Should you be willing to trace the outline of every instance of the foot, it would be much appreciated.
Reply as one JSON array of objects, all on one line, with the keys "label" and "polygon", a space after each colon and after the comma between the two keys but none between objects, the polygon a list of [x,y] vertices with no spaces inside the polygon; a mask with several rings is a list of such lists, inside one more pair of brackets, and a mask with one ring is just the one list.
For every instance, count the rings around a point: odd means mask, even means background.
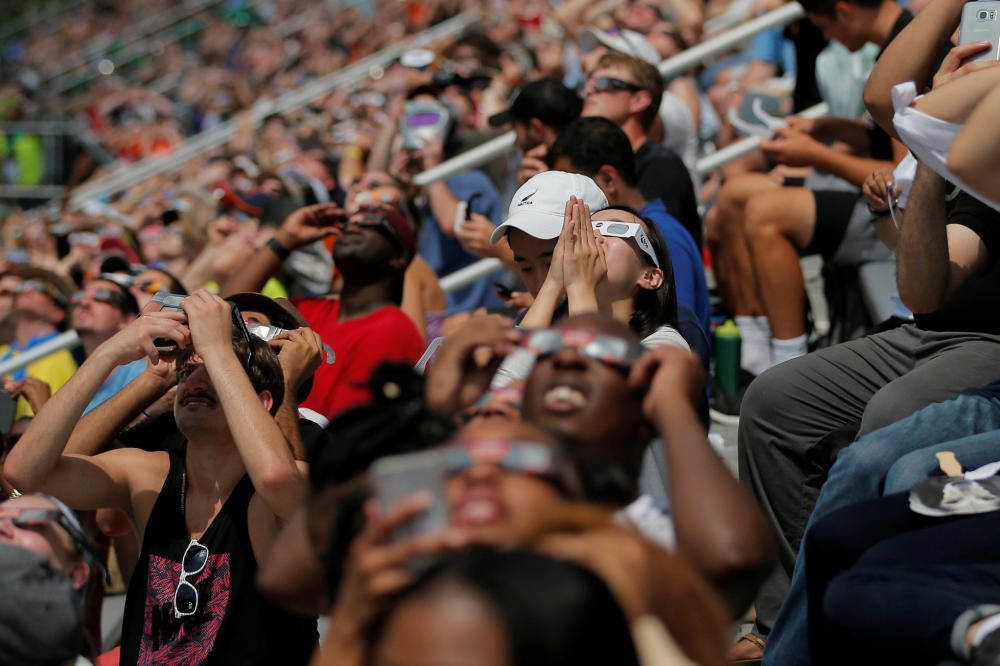
[{"label": "foot", "polygon": [[764,640],[758,636],[752,633],[747,633],[738,639],[727,651],[727,661],[731,663],[737,663],[758,662],[762,659],[764,651]]}]

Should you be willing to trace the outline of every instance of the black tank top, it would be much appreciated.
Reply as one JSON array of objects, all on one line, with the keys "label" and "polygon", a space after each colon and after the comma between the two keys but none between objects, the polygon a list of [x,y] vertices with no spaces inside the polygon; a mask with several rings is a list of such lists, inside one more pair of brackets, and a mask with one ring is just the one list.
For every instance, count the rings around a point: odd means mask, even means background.
[{"label": "black tank top", "polygon": [[146,526],[140,557],[129,585],[124,614],[120,663],[162,666],[204,664],[307,664],[317,639],[316,619],[293,615],[276,607],[258,594],[254,580],[258,568],[251,544],[247,522],[248,506],[255,490],[247,474],[240,480],[199,541],[209,549],[209,559],[203,571],[186,579],[198,589],[198,605],[195,614],[178,619],[174,615],[174,595],[179,581],[182,559],[191,539],[182,509],[185,480],[185,449],[169,451],[170,469]]}]

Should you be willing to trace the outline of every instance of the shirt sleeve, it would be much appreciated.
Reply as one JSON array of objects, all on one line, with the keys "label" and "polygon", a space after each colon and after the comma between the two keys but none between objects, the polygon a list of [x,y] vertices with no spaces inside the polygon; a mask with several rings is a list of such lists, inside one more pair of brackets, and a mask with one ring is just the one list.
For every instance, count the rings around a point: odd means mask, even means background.
[{"label": "shirt sleeve", "polygon": [[973,196],[963,191],[958,194],[947,206],[947,224],[953,224],[963,226],[971,230],[980,238],[987,250],[990,268],[996,264],[1000,257],[1000,213],[977,199]]}]

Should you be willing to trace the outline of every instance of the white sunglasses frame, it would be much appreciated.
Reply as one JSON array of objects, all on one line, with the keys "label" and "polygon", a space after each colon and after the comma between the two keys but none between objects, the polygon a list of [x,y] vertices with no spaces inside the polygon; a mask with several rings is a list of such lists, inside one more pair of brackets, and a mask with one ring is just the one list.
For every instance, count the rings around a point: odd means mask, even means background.
[{"label": "white sunglasses frame", "polygon": [[[640,250],[650,258],[658,269],[662,269],[654,251],[648,236],[640,224],[618,220],[593,220],[592,225],[595,231],[606,237],[629,238],[635,238],[637,244]],[[624,225],[629,228],[624,233],[613,233],[609,231],[611,224],[617,224]]]}]

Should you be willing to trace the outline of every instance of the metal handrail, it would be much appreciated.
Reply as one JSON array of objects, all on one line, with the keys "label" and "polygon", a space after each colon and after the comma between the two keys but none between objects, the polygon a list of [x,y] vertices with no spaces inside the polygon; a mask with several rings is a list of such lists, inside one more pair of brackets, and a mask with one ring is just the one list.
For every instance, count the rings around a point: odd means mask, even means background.
[{"label": "metal handrail", "polygon": [[[731,162],[746,156],[758,149],[762,140],[758,137],[753,136],[742,139],[698,160],[695,166],[696,173],[703,176]],[[447,293],[467,286],[500,270],[504,265],[497,259],[490,258],[480,260],[440,279],[441,288]],[[826,116],[829,112],[829,106],[824,102],[809,108],[798,114],[803,117],[814,118]],[[438,166],[443,167],[453,161],[468,155],[473,151],[468,152]],[[417,177],[429,174],[431,169]],[[450,177],[450,173],[443,177]],[[489,144],[483,144],[481,148]],[[465,168],[469,168],[467,163]]]},{"label": "metal handrail", "polygon": [[65,349],[72,349],[80,345],[79,336],[75,330],[69,330],[31,349],[20,353],[16,356],[0,364],[0,376],[16,372],[39,359]]},{"label": "metal handrail", "polygon": [[[121,48],[148,41],[151,36],[220,3],[223,0],[192,0],[179,7],[173,7],[158,14],[148,18],[138,24],[130,34],[127,40],[118,45]],[[47,74],[43,79],[46,83],[58,80],[77,69],[93,63],[103,57],[103,54],[91,55],[87,52],[92,50],[89,44],[63,59],[69,63]]]},{"label": "metal handrail", "polygon": [[[251,120],[258,126],[263,119],[274,113],[284,113],[300,108],[336,88],[352,86],[365,79],[375,70],[386,67],[408,49],[428,46],[438,40],[455,35],[481,20],[477,14],[466,14],[451,18],[356,62],[341,70],[308,83],[269,103],[258,103],[251,112]],[[180,167],[195,157],[230,140],[236,133],[237,121],[229,120],[210,130],[193,136],[166,155],[149,157],[123,167],[116,172],[81,186],[72,193],[69,204],[72,208],[79,209],[86,201],[115,194],[143,180]]]},{"label": "metal handrail", "polygon": [[805,11],[798,2],[792,2],[769,12],[696,45],[662,62],[658,67],[662,76],[668,78],[687,71],[717,55],[728,50],[759,33],[778,26],[782,26],[805,16]]},{"label": "metal handrail", "polygon": [[[666,77],[691,69],[711,57],[727,50],[751,36],[768,29],[794,21],[804,15],[801,5],[795,2],[772,11],[733,29],[728,32],[686,50],[660,64],[659,70]],[[515,133],[510,131],[417,175],[414,179],[414,183],[422,186],[446,179],[466,169],[483,165],[507,153],[514,145]]]}]

